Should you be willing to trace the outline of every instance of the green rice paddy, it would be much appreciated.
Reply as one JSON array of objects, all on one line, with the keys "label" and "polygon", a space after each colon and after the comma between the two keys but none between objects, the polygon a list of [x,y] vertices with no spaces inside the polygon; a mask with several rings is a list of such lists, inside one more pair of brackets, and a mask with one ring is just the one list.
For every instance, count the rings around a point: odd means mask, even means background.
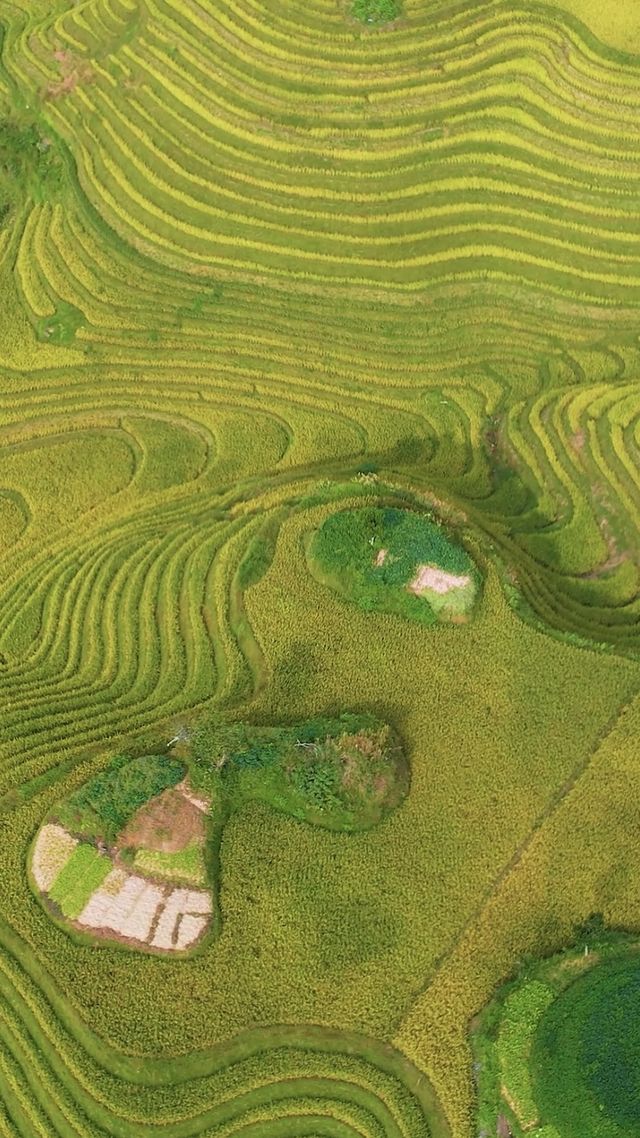
[{"label": "green rice paddy", "polygon": [[631,1138],[639,1131],[638,996],[640,974],[636,941],[627,938],[603,939],[602,930],[583,935],[585,944],[527,968],[524,975],[507,986],[476,1024],[476,1049],[481,1123],[491,1131],[502,1116],[517,1138],[529,1133],[534,1138],[575,1138],[587,1134],[593,1138]]},{"label": "green rice paddy", "polygon": [[569,1138],[586,1132],[595,1135],[634,1135],[640,1124],[640,1037],[638,1026],[640,971],[637,958],[607,963],[593,970],[561,995],[541,1021],[533,1048],[532,1063],[539,1101],[551,1123]]},{"label": "green rice paddy", "polygon": [[[402,0],[402,4],[308,0],[6,0],[0,13],[0,1135],[34,1138],[471,1138],[481,1116],[468,1025],[523,961],[560,950],[594,912],[615,929],[640,927],[638,876],[640,685],[640,234],[640,17],[630,0],[611,5],[585,0]],[[193,956],[171,959],[73,936],[40,905],[27,869],[34,838],[54,807],[97,781],[104,791],[114,756],[157,756],[156,779],[132,788],[133,800],[177,786],[196,722],[265,731],[350,714],[391,725],[407,754],[407,793],[367,826],[310,824],[250,769],[230,775],[231,810],[219,847],[220,932]],[[597,987],[576,1001],[566,1078],[585,1079],[609,1120],[601,1138],[628,1138],[633,1081],[617,1104],[598,1038],[632,1065],[616,1014],[599,1038],[584,1027],[597,1005]],[[82,802],[86,838],[70,857],[83,871],[59,880],[59,911],[73,921],[103,869],[96,840],[127,824],[122,802],[110,819],[96,800]],[[515,1063],[523,1095],[541,1093],[560,1138],[562,1104],[547,1070],[555,1061],[553,1018],[571,986],[543,1014],[534,1066]],[[442,620],[433,572],[471,578],[470,593]],[[516,1000],[502,1047],[514,1058],[522,1022]],[[408,588],[426,565],[432,598]],[[382,545],[359,521],[386,518]],[[302,798],[314,778],[298,773]]]},{"label": "green rice paddy", "polygon": [[178,881],[202,885],[206,885],[206,866],[202,851],[197,843],[193,843],[184,849],[174,853],[160,851],[138,850],[133,863],[135,867],[164,879],[177,879]]}]

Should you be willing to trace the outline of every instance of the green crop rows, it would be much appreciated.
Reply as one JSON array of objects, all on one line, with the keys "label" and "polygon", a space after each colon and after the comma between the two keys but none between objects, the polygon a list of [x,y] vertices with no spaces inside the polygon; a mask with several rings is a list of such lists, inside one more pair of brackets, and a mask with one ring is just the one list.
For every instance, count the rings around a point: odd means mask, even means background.
[{"label": "green crop rows", "polygon": [[474,1037],[479,1104],[479,1123],[490,1133],[500,1128],[499,1117],[507,1122],[515,1138],[577,1138],[587,1133],[591,1138],[630,1138],[637,1133],[639,1114],[638,1075],[639,1040],[637,1012],[640,973],[637,940],[626,935],[604,935],[601,918],[595,915],[581,927],[581,942],[548,959],[527,963],[518,979],[506,985],[476,1021]]},{"label": "green crop rows", "polygon": [[[402,0],[402,4],[304,0],[5,0],[0,13],[0,1135],[10,1138],[215,1138],[469,1138],[477,1119],[468,1023],[523,958],[558,949],[593,911],[613,926],[640,927],[640,891],[631,835],[640,827],[637,740],[640,730],[640,59],[640,21],[630,0],[608,5],[588,0]],[[411,774],[408,794],[379,824],[358,832],[312,826],[247,794],[226,824],[219,857],[221,935],[192,959],[165,959],[68,936],[37,902],[26,871],[34,836],[53,806],[105,771],[114,754],[160,755],[201,717],[265,729],[348,712],[391,724],[405,745]],[[408,608],[354,604],[334,579],[336,545],[324,550],[324,578],[313,543],[362,510],[370,517],[411,516],[460,544],[451,573],[474,572],[474,613],[457,622],[405,619]],[[57,899],[71,919],[103,871],[96,852]]]}]

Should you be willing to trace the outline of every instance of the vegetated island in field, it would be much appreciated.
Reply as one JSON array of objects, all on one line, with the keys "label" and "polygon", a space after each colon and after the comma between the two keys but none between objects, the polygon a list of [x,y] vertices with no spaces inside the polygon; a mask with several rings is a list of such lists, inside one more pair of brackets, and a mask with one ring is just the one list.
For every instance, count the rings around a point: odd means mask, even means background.
[{"label": "vegetated island in field", "polygon": [[474,1034],[479,1105],[478,1132],[523,1138],[636,1138],[640,1132],[640,943],[628,936],[608,937],[601,932],[584,937],[578,946],[529,967],[524,975],[506,985],[479,1017]]},{"label": "vegetated island in field", "polygon": [[332,514],[313,535],[308,551],[311,568],[320,580],[366,610],[399,614],[427,625],[442,623],[463,624],[471,619],[480,594],[481,578],[479,570],[463,546],[450,538],[443,525],[411,511],[394,507],[364,507],[339,510]]},{"label": "vegetated island in field", "polygon": [[105,770],[53,807],[37,833],[29,855],[30,880],[50,915],[73,932],[159,953],[182,953],[200,946],[207,935],[220,930],[217,900],[218,855],[223,827],[230,815],[250,802],[260,802],[307,823],[351,832],[375,825],[401,801],[408,789],[410,771],[395,731],[372,716],[346,714],[334,719],[319,718],[291,727],[255,727],[240,723],[203,722],[171,755],[116,756]]}]

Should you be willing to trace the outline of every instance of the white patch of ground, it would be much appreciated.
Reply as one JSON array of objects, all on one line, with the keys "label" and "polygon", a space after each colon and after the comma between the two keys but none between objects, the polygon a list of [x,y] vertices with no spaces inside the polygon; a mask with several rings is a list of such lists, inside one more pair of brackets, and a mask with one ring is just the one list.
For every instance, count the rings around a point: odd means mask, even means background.
[{"label": "white patch of ground", "polygon": [[[78,917],[79,923],[85,927],[92,928],[109,928],[109,916],[114,899],[113,893],[103,889],[98,889],[91,897]],[[108,883],[110,874],[106,879]]]},{"label": "white patch of ground", "polygon": [[189,890],[182,888],[176,888],[170,894],[156,926],[154,936],[151,942],[152,946],[166,950],[182,950],[195,942],[208,926],[212,905],[209,893],[197,890]]},{"label": "white patch of ground", "polygon": [[167,894],[164,888],[134,874],[128,875],[116,867],[108,876],[103,885],[93,895],[78,919],[79,924],[87,928],[106,930],[131,940],[148,943],[155,923],[155,931],[151,940],[152,946],[169,951],[182,951],[202,935],[208,925],[212,906],[211,897],[207,892],[177,888]]},{"label": "white patch of ground", "polygon": [[50,890],[59,874],[78,844],[78,840],[59,825],[50,823],[43,826],[38,834],[32,855],[31,868],[36,885],[41,891],[46,892]]},{"label": "white patch of ground", "polygon": [[387,549],[381,548],[378,552],[374,563],[375,567],[381,567],[385,562],[387,557],[388,551]]},{"label": "white patch of ground", "polygon": [[[105,928],[119,933],[147,885],[145,878],[127,874],[116,868],[109,874],[100,888],[94,892],[78,918],[79,924],[92,928]],[[114,874],[121,875],[119,882],[114,881]]]},{"label": "white patch of ground", "polygon": [[211,898],[208,893],[197,890],[190,890],[187,895],[185,906],[185,911],[189,913],[202,913],[209,914],[212,910]]},{"label": "white patch of ground", "polygon": [[409,584],[409,589],[417,595],[430,591],[443,595],[453,590],[464,588],[471,584],[471,575],[456,575],[448,572],[435,565],[425,564],[419,566],[415,577]]},{"label": "white patch of ground", "polygon": [[194,943],[203,932],[208,922],[205,917],[199,917],[185,914],[181,916],[176,939],[175,947],[179,950],[184,950]]},{"label": "white patch of ground", "polygon": [[145,889],[139,894],[133,907],[117,930],[120,935],[146,943],[149,937],[155,918],[164,899],[164,892],[162,888],[152,883],[147,883]]}]

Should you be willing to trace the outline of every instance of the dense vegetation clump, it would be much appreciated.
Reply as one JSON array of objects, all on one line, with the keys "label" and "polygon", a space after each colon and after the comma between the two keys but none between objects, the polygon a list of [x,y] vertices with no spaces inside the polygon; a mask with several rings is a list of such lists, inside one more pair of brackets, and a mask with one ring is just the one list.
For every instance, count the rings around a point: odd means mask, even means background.
[{"label": "dense vegetation clump", "polygon": [[262,802],[288,814],[334,828],[352,829],[372,825],[400,801],[408,787],[408,769],[398,738],[390,727],[370,716],[345,714],[335,718],[318,717],[291,727],[254,727],[240,723],[223,724],[214,719],[201,725],[194,733],[192,744],[191,778],[194,786],[220,799],[225,813],[234,811],[251,800]]},{"label": "dense vegetation clump", "polygon": [[152,755],[135,758],[122,754],[110,763],[106,770],[89,781],[67,799],[60,803],[54,813],[59,821],[73,831],[110,843],[144,803],[166,789],[175,785],[185,776],[185,766],[181,761],[158,755]]},{"label": "dense vegetation clump", "polygon": [[395,612],[428,625],[443,622],[461,623],[469,619],[477,600],[481,581],[479,571],[465,549],[451,538],[441,524],[414,512],[393,507],[368,507],[337,511],[332,514],[314,535],[309,551],[312,564],[321,578],[367,611]]},{"label": "dense vegetation clump", "polygon": [[25,197],[31,197],[35,202],[54,201],[62,186],[64,169],[58,146],[51,136],[47,135],[36,122],[15,118],[0,119],[0,216]]}]

